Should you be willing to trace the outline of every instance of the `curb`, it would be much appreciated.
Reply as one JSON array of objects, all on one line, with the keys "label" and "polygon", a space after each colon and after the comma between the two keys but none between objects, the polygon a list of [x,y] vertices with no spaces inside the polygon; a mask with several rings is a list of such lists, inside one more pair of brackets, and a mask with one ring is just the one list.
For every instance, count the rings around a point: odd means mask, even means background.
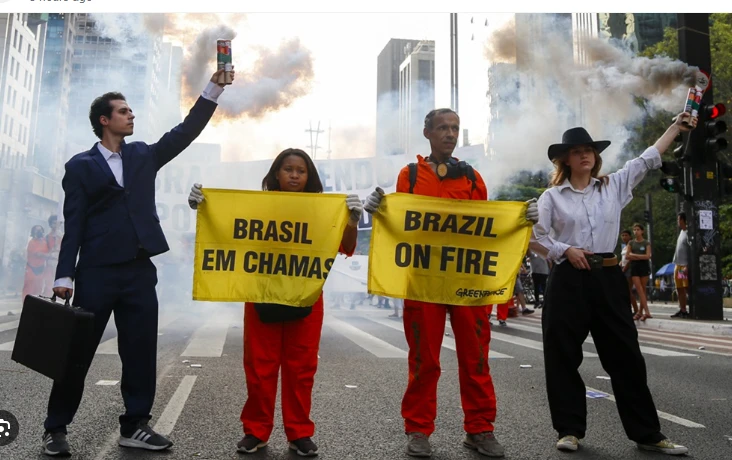
[{"label": "curb", "polygon": [[696,320],[672,319],[659,319],[653,318],[645,322],[635,321],[638,330],[652,330],[687,333],[693,334],[732,337],[732,321],[702,322]]}]

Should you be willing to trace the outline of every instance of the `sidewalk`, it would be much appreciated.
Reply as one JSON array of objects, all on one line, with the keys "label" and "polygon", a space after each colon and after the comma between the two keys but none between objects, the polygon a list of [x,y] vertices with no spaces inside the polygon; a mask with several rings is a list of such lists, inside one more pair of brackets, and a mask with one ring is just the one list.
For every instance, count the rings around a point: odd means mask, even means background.
[{"label": "sidewalk", "polygon": [[724,308],[723,315],[726,320],[718,321],[707,321],[691,319],[682,319],[670,318],[670,316],[679,310],[678,304],[668,302],[667,304],[661,303],[650,303],[649,305],[653,318],[649,319],[644,322],[640,321],[635,322],[639,330],[643,329],[685,333],[694,334],[732,337],[732,308]]}]

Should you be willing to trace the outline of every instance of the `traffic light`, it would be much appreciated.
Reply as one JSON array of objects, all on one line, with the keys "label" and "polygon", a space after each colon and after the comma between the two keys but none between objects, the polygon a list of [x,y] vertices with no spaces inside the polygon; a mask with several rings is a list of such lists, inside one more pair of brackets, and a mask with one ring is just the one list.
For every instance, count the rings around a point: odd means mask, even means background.
[{"label": "traffic light", "polygon": [[680,178],[683,168],[676,162],[671,162],[663,161],[660,169],[667,177],[661,178],[660,183],[661,187],[667,191],[674,193],[683,193],[683,183]]},{"label": "traffic light", "polygon": [[711,156],[715,154],[719,151],[727,148],[727,140],[723,137],[727,129],[727,124],[720,119],[725,114],[726,110],[724,104],[719,103],[715,105],[708,104],[703,106],[700,111],[701,116],[700,120],[703,124],[704,140],[704,148],[706,153]]},{"label": "traffic light", "polygon": [[719,161],[719,169],[720,191],[720,196],[727,197],[732,196],[732,166],[722,161]]}]

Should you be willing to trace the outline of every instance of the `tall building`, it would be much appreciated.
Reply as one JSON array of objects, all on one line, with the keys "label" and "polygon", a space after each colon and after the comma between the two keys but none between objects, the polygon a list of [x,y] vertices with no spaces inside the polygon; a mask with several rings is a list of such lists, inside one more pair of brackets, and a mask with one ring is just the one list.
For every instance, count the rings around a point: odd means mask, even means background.
[{"label": "tall building", "polygon": [[37,71],[45,38],[45,22],[41,15],[32,15],[25,13],[0,13],[0,123],[2,127],[0,134],[0,167],[19,168],[30,164],[29,158],[33,151],[31,137],[34,109],[35,94],[38,83]]},{"label": "tall building", "polygon": [[377,155],[393,155],[403,153],[399,140],[399,97],[400,67],[407,55],[406,50],[408,45],[414,48],[420,40],[398,39],[390,39],[377,58],[377,108],[376,131],[376,149]]},{"label": "tall building", "polygon": [[399,68],[399,121],[400,145],[403,153],[411,156],[418,153],[426,154],[429,149],[428,143],[422,133],[424,125],[424,118],[427,113],[435,108],[435,56],[434,41],[424,40],[413,47],[409,44],[405,45],[407,55]]},{"label": "tall building", "polygon": [[77,14],[52,13],[48,15],[48,23],[43,58],[43,64],[40,68],[40,85],[38,109],[38,117],[41,121],[42,135],[34,135],[34,149],[33,164],[40,174],[60,181],[63,173],[63,165],[68,156],[69,148],[66,134],[69,109],[69,99],[71,88],[71,78],[75,23]]},{"label": "tall building", "polygon": [[573,51],[572,22],[572,13],[553,13],[549,14],[537,13],[515,14],[515,21],[517,41],[521,46],[517,46],[516,55],[516,68],[518,72],[524,75],[521,82],[523,96],[530,97],[545,98],[552,82],[546,81],[539,84],[533,75],[540,74],[546,74],[537,66],[551,65],[543,56],[539,57],[545,47],[553,47],[553,51],[560,50],[566,55],[568,61],[571,60]]},{"label": "tall building", "polygon": [[[48,14],[4,13],[0,15],[0,123],[2,127],[0,134],[0,273],[7,273],[6,268],[15,262],[18,270],[24,270],[27,244],[31,227],[37,224],[47,227],[47,218],[56,211],[61,189],[59,182],[40,173],[34,166],[34,132],[44,133],[44,119],[38,117],[38,109]],[[8,278],[2,278],[0,285],[0,289],[6,288]],[[11,287],[17,287],[15,282],[10,282]]]},{"label": "tall building", "polygon": [[488,139],[488,126],[490,118],[490,109],[487,97],[489,89],[488,78],[491,63],[486,56],[486,46],[494,29],[492,21],[498,21],[496,15],[481,13],[457,13],[444,16],[440,31],[439,39],[435,43],[435,60],[437,64],[435,80],[435,103],[437,108],[448,107],[457,111],[460,117],[461,133],[458,146],[485,146]]},{"label": "tall building", "polygon": [[90,148],[96,140],[89,124],[88,116],[89,108],[94,98],[106,92],[115,91],[123,93],[136,116],[135,125],[135,134],[129,140],[141,139],[149,141],[155,137],[161,135],[171,127],[162,125],[160,112],[169,109],[161,103],[159,82],[161,62],[162,30],[139,36],[129,36],[109,37],[101,31],[94,14],[78,14],[74,34],[74,49],[72,64],[68,135],[72,145],[69,156],[76,152]]}]

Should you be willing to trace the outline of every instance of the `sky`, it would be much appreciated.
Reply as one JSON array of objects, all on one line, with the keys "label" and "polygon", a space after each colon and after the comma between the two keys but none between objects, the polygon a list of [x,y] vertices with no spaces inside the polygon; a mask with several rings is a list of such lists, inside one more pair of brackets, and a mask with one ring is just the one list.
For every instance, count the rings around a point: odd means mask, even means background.
[{"label": "sky", "polygon": [[[310,139],[309,128],[317,129],[318,121],[325,132],[319,135],[317,156],[325,157],[328,146],[328,125],[331,129],[330,146],[333,158],[365,157],[374,155],[374,137],[376,114],[376,85],[377,57],[391,38],[421,39],[441,41],[444,46],[449,46],[449,13],[338,13],[282,14],[252,13],[228,23],[226,16],[221,16],[222,23],[231,26],[238,34],[232,42],[233,60],[238,69],[245,70],[257,54],[256,47],[275,49],[283,42],[297,37],[302,47],[310,51],[313,63],[313,77],[307,94],[297,98],[288,106],[258,119],[242,118],[234,122],[218,122],[206,129],[198,141],[205,142],[218,142],[235,136],[236,142],[228,142],[224,149],[224,160],[254,160],[271,158],[286,147],[298,147],[309,151]],[[437,98],[436,103],[449,106],[449,69],[438,61],[436,73],[447,73],[447,82],[437,92],[448,97]],[[513,15],[497,14],[489,26],[499,26]],[[249,145],[246,150],[237,148],[238,143]],[[224,101],[227,97],[226,91],[220,98]],[[470,68],[460,69],[469,74]],[[186,47],[185,41],[178,41],[182,46]]]}]

